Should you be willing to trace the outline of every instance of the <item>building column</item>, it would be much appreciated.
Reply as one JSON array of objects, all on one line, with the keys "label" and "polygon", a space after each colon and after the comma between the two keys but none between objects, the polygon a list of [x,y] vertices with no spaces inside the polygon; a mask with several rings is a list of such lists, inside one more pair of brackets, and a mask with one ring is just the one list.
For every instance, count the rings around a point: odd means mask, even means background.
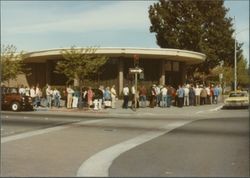
[{"label": "building column", "polygon": [[47,60],[46,63],[46,84],[52,85],[51,84],[51,66],[52,68],[51,64],[52,65],[50,60]]},{"label": "building column", "polygon": [[124,74],[124,61],[123,60],[125,59],[121,58],[120,57],[118,67],[118,71],[119,85],[119,96],[122,92],[123,88]]},{"label": "building column", "polygon": [[181,78],[182,85],[183,84],[185,84],[187,77],[187,68],[186,63],[183,62],[182,65]]},{"label": "building column", "polygon": [[162,59],[160,67],[160,75],[159,84],[161,85],[165,85],[165,61],[166,60]]}]

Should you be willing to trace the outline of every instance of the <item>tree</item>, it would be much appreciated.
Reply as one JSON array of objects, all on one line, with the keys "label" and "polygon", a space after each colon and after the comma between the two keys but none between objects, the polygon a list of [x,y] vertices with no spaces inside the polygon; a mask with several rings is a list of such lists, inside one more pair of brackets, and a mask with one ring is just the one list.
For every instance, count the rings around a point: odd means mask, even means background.
[{"label": "tree", "polygon": [[[233,35],[234,31],[232,23],[232,18],[226,17],[228,10],[224,6],[223,0],[210,1],[204,0],[195,0],[191,1],[181,0],[178,1],[174,0],[160,0],[160,1],[150,6],[149,11],[149,17],[152,25],[150,27],[150,32],[155,32],[158,45],[163,48],[174,48],[194,51],[204,53],[207,57],[204,63],[198,65],[190,66],[187,73],[192,75],[196,71],[208,73],[210,72],[208,71],[218,65],[222,61],[229,66],[233,66],[234,60],[234,40]],[[242,52],[241,48],[242,44],[237,44],[238,51],[239,57]]]},{"label": "tree", "polygon": [[[223,74],[223,82],[225,86],[232,85],[230,84],[234,83],[234,67],[226,65],[224,66],[218,66],[213,69],[212,68],[211,74],[215,76],[219,76],[219,74]],[[243,55],[237,63],[237,85],[240,86],[245,86],[249,85],[250,81],[248,73],[247,63],[246,59],[243,58]]]},{"label": "tree", "polygon": [[82,87],[85,79],[98,72],[102,66],[106,63],[108,59],[106,56],[102,55],[96,54],[97,48],[95,47],[89,47],[84,49],[82,48],[76,48],[73,46],[68,50],[61,50],[61,53],[64,59],[65,60],[58,61],[56,67],[56,72],[65,74],[69,79],[70,80],[75,80],[75,79],[79,82],[80,92],[82,92]]},{"label": "tree", "polygon": [[17,50],[17,48],[13,45],[2,45],[1,48],[1,81],[3,82],[8,81],[12,79],[16,79],[18,74],[23,74],[25,70],[24,65],[24,56],[23,52],[18,53]]}]

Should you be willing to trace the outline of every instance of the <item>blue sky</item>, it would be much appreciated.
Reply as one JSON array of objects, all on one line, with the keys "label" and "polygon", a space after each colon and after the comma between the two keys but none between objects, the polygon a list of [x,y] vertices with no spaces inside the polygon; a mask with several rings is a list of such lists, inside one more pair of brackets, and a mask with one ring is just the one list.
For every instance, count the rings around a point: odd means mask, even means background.
[{"label": "blue sky", "polygon": [[[148,16],[148,7],[155,1],[1,1],[1,44],[14,44],[19,50],[30,51],[57,48],[69,47],[73,45],[80,46],[121,47],[134,47],[159,48],[156,43],[155,34],[149,32],[150,22]],[[228,15],[236,18],[236,28],[238,32],[237,37],[238,41],[244,42],[243,48],[245,57],[249,60],[249,0],[227,0],[224,5],[231,10]]]}]

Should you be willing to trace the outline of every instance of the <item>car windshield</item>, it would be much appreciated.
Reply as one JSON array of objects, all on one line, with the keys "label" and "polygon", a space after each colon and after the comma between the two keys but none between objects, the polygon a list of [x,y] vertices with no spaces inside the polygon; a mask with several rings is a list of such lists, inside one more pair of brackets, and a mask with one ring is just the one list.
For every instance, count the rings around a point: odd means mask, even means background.
[{"label": "car windshield", "polygon": [[246,93],[232,93],[228,96],[231,97],[243,97],[247,96]]},{"label": "car windshield", "polygon": [[17,88],[13,88],[1,87],[1,93],[3,94],[16,93],[17,94],[18,93],[18,89]]}]

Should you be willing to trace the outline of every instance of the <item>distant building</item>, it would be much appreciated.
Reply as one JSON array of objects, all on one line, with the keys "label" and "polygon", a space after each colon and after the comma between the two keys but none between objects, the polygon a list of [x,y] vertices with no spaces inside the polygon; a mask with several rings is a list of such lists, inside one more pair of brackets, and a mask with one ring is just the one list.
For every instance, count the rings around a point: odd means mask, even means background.
[{"label": "distant building", "polygon": [[[134,68],[134,56],[135,54],[139,56],[139,67],[143,69],[144,72],[139,76],[139,82],[142,84],[149,85],[154,83],[165,84],[170,84],[176,87],[180,83],[184,83],[186,74],[186,66],[201,63],[205,60],[206,56],[203,54],[191,51],[175,49],[142,48],[118,48],[112,47],[108,48],[99,48],[95,53],[105,55],[109,57],[108,61],[105,65],[102,73],[98,73],[94,79],[95,83],[106,85],[115,84],[120,94],[125,83],[133,83],[133,75],[129,74],[129,68]],[[51,85],[65,85],[67,78],[63,75],[54,72],[57,60],[64,60],[60,52],[61,49],[49,49],[51,50],[36,51],[27,53],[25,60],[27,66],[31,68],[31,75],[27,76],[25,80],[23,79],[18,80],[16,84],[22,84],[19,82],[26,82],[25,85],[35,85],[39,83],[41,87],[45,86],[47,83]]]}]

